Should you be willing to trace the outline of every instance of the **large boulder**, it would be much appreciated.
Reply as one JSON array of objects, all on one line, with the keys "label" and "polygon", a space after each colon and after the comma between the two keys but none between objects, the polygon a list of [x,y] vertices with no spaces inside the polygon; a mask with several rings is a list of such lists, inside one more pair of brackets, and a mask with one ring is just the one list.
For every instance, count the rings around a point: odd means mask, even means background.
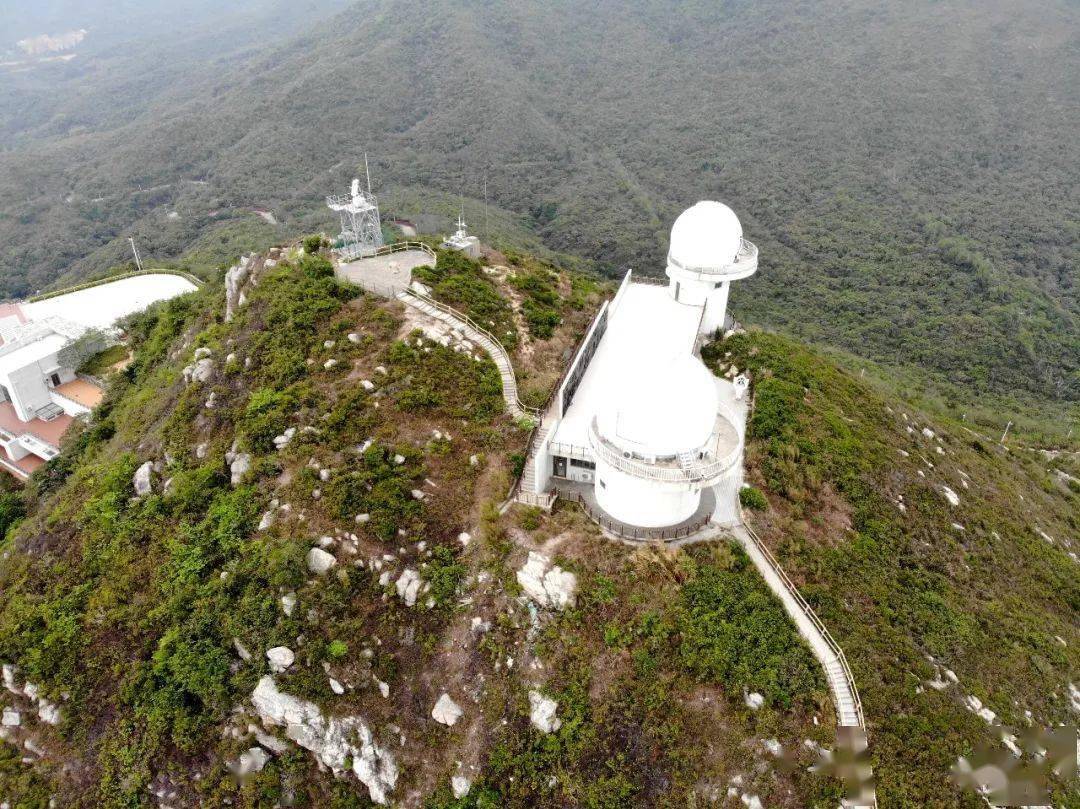
[{"label": "large boulder", "polygon": [[136,497],[143,497],[149,495],[152,490],[152,484],[153,464],[150,460],[139,466],[133,477],[133,485]]}]

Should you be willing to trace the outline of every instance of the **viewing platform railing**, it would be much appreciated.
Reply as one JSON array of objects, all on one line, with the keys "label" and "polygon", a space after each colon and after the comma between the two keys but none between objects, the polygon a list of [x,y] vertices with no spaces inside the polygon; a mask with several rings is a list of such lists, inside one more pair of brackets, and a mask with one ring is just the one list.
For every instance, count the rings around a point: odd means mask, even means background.
[{"label": "viewing platform railing", "polygon": [[741,239],[739,248],[733,261],[729,264],[711,267],[696,267],[683,264],[669,254],[667,260],[669,264],[687,273],[695,274],[700,277],[723,276],[729,276],[734,279],[742,278],[756,271],[758,260],[758,248],[752,243],[745,239]]},{"label": "viewing platform railing", "polygon": [[722,475],[732,468],[741,456],[742,442],[737,440],[732,448],[720,456],[707,455],[703,458],[684,463],[678,457],[670,461],[651,461],[628,453],[614,445],[600,434],[595,416],[590,424],[589,435],[590,446],[597,458],[628,475],[658,482],[689,485],[700,488],[714,485]]}]

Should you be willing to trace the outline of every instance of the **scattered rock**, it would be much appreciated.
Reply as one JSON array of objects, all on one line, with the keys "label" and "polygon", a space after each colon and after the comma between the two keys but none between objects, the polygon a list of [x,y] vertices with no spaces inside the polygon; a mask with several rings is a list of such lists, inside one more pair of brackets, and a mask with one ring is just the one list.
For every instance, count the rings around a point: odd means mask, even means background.
[{"label": "scattered rock", "polygon": [[431,712],[432,718],[436,721],[447,726],[452,727],[463,714],[462,710],[452,698],[448,694],[444,692],[437,701]]},{"label": "scattered rock", "polygon": [[229,764],[228,767],[237,777],[244,778],[263,769],[269,758],[268,754],[260,747],[253,747],[240,755],[237,761]]},{"label": "scattered rock", "polygon": [[243,645],[239,638],[235,637],[233,639],[234,648],[241,659],[245,662],[249,662],[252,658],[250,651]]},{"label": "scattered rock", "polygon": [[292,615],[297,603],[297,596],[293,591],[284,595],[279,599],[284,613],[287,617]]},{"label": "scattered rock", "polygon": [[950,488],[946,486],[942,486],[941,489],[943,494],[951,506],[955,507],[960,504],[960,500],[957,494]]},{"label": "scattered rock", "polygon": [[398,595],[408,607],[414,606],[417,598],[422,581],[417,571],[410,568],[407,568],[396,581],[395,585]]},{"label": "scattered rock", "polygon": [[538,691],[532,689],[529,693],[530,713],[531,724],[543,733],[551,733],[557,731],[561,726],[561,720],[556,717],[558,703],[554,700],[544,696]]},{"label": "scattered rock", "polygon": [[471,788],[471,781],[465,776],[458,775],[451,778],[451,787],[454,799],[462,799],[468,794]]},{"label": "scattered rock", "polygon": [[357,333],[353,332],[348,334],[347,338],[351,343],[358,344],[361,342],[361,336]]},{"label": "scattered rock", "polygon": [[764,698],[762,694],[755,692],[750,692],[745,695],[744,700],[747,707],[754,711],[758,710],[764,703]]},{"label": "scattered rock", "polygon": [[231,481],[232,486],[235,487],[241,484],[247,474],[251,471],[252,465],[252,459],[250,454],[246,453],[240,453],[235,456],[230,465]]},{"label": "scattered rock", "polygon": [[257,527],[257,531],[264,531],[271,527],[275,520],[275,513],[271,510],[264,512],[260,521]]},{"label": "scattered rock", "polygon": [[309,551],[306,558],[307,565],[310,571],[319,575],[324,574],[332,567],[336,564],[336,559],[333,555],[322,549],[317,547],[313,547]]},{"label": "scattered rock", "polygon": [[329,684],[332,692],[337,695],[342,695],[345,691],[343,684],[339,681],[332,677],[329,677]]},{"label": "scattered rock", "polygon": [[330,358],[323,363],[323,368],[326,370],[330,370],[338,364],[337,360],[333,358]]},{"label": "scattered rock", "polygon": [[576,575],[557,566],[549,567],[550,559],[544,555],[530,551],[527,563],[516,573],[517,581],[529,596],[539,605],[561,610],[574,604],[577,582]]},{"label": "scattered rock", "polygon": [[467,547],[470,542],[472,538],[468,532],[463,532],[458,535],[458,541],[463,547]]},{"label": "scattered rock", "polygon": [[270,648],[265,654],[269,662],[271,670],[275,673],[281,673],[288,669],[294,662],[295,656],[290,648],[282,646]]},{"label": "scattered rock", "polygon": [[0,720],[0,724],[4,727],[17,727],[21,725],[21,715],[19,711],[12,708],[4,708]]}]

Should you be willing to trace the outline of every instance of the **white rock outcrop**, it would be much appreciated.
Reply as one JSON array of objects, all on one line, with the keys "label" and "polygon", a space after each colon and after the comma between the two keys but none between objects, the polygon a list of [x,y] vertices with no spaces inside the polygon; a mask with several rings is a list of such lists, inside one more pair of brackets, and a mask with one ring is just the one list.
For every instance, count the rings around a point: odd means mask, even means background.
[{"label": "white rock outcrop", "polygon": [[190,383],[192,382],[205,383],[209,381],[212,375],[214,368],[214,361],[208,357],[203,357],[192,364],[185,367],[182,372],[185,380]]},{"label": "white rock outcrop", "polygon": [[955,507],[960,504],[960,499],[954,490],[947,486],[942,486],[941,489],[942,493],[951,506]]},{"label": "white rock outcrop", "polygon": [[452,727],[460,719],[463,714],[461,707],[448,695],[450,694],[444,692],[439,698],[435,704],[431,712],[432,718],[436,721],[449,727]]},{"label": "white rock outcrop", "polygon": [[229,322],[233,319],[236,309],[242,305],[241,296],[241,289],[249,276],[252,264],[252,256],[244,256],[237,265],[230,268],[225,274],[226,304],[225,321]]},{"label": "white rock outcrop", "polygon": [[751,710],[755,711],[762,707],[764,703],[764,698],[762,694],[755,692],[750,692],[745,695],[744,699],[745,703]]},{"label": "white rock outcrop", "polygon": [[529,694],[530,712],[530,723],[543,733],[551,733],[557,731],[561,726],[561,720],[556,717],[558,703],[554,700],[545,696],[536,690],[531,690]]},{"label": "white rock outcrop", "polygon": [[577,580],[575,574],[564,570],[558,566],[550,566],[550,559],[542,554],[530,551],[527,562],[516,574],[517,581],[529,597],[541,606],[561,610],[574,605],[576,596]]},{"label": "white rock outcrop", "polygon": [[321,575],[330,570],[337,562],[336,557],[323,549],[318,547],[314,547],[309,550],[306,558],[306,562],[308,567],[311,572]]},{"label": "white rock outcrop", "polygon": [[136,497],[143,497],[149,495],[152,490],[152,484],[153,464],[150,460],[139,466],[134,474],[133,479],[133,485]]},{"label": "white rock outcrop", "polygon": [[325,718],[318,707],[314,704],[279,691],[273,677],[263,676],[252,694],[251,701],[263,722],[286,727],[286,735],[301,747],[313,753],[320,764],[329,768],[336,774],[345,773],[351,760],[351,770],[368,789],[370,799],[377,804],[386,805],[398,779],[398,769],[391,752],[377,744],[369,728],[360,717]]}]

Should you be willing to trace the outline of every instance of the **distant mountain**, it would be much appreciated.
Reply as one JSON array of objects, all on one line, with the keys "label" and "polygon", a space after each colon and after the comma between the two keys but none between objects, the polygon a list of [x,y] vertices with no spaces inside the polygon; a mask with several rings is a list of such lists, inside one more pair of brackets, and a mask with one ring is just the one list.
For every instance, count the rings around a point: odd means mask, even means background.
[{"label": "distant mountain", "polygon": [[177,254],[192,238],[208,239],[254,205],[274,211],[288,232],[331,226],[322,195],[345,186],[368,151],[381,192],[411,191],[412,198],[485,197],[536,231],[551,249],[584,256],[608,271],[630,264],[647,273],[661,270],[671,219],[698,197],[717,197],[731,204],[762,251],[762,271],[733,298],[739,316],[819,342],[840,346],[894,368],[920,368],[916,381],[961,399],[1018,392],[1018,402],[1080,400],[1080,140],[1078,9],[1075,4],[1038,0],[1018,11],[1015,4],[776,2],[673,3],[660,0],[530,3],[365,0],[327,21],[296,25],[206,64],[177,81],[161,81],[107,125],[81,125],[44,101],[41,87],[25,91],[26,116],[43,103],[31,142],[15,133],[0,163],[0,271],[6,291],[18,293],[123,260],[126,235],[134,231],[159,258]]}]

